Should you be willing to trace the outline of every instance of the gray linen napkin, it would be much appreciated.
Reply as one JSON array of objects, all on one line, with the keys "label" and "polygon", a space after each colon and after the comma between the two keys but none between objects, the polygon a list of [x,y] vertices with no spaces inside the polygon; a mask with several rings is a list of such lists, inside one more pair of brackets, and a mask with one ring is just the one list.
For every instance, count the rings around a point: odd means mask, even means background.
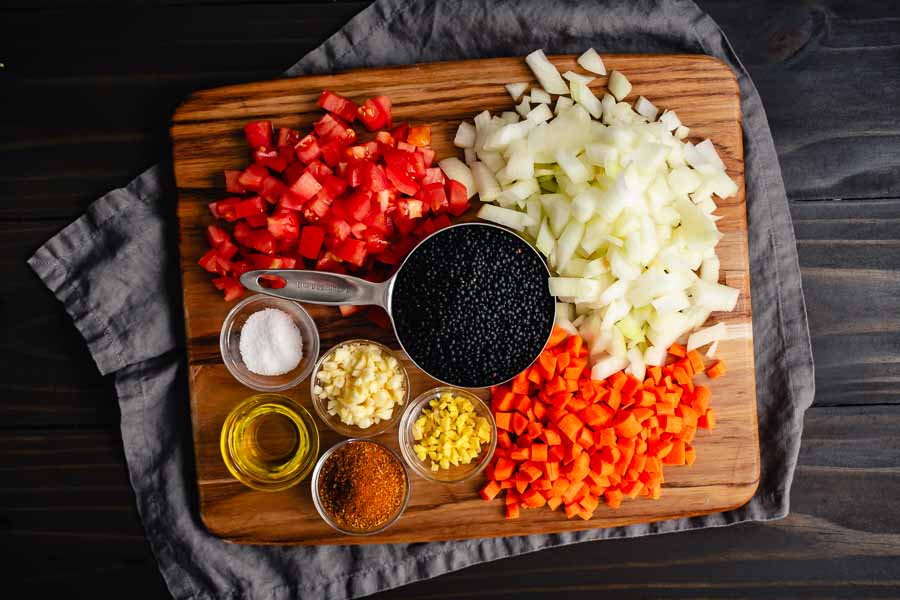
[{"label": "gray linen napkin", "polygon": [[274,547],[229,545],[204,531],[197,512],[175,246],[174,194],[170,167],[154,165],[123,189],[116,189],[94,203],[86,214],[40,248],[28,263],[64,305],[85,338],[101,373],[114,375],[122,416],[121,428],[130,475],[146,532],[170,591],[177,598],[287,597],[343,598],[363,595],[478,563],[558,545],[599,539],[628,537],[780,518],[788,513],[789,492],[800,444],[803,413],[814,397],[813,366],[795,242],[780,171],[763,107],[753,84],[717,25],[690,0],[637,0],[629,2],[546,2],[539,0],[464,0],[453,2],[380,0],[290,69],[288,75],[331,72],[356,67],[497,56],[520,56],[540,46],[550,53],[575,53],[592,46],[602,52],[683,52],[713,55],[729,64],[739,79],[743,109],[754,326],[762,464],[761,486],[752,501],[737,510],[701,517],[578,533],[426,544],[325,547]]}]

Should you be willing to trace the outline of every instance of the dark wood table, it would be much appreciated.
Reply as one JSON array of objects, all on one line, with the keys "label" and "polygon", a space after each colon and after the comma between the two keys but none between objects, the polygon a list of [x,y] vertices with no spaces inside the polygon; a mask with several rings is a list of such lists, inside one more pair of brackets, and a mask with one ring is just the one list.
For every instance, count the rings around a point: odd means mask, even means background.
[{"label": "dark wood table", "polygon": [[[817,370],[817,400],[808,413],[789,517],[778,522],[561,548],[478,566],[380,595],[385,598],[527,598],[562,594],[578,598],[613,597],[900,597],[900,170],[900,5],[892,1],[810,0],[790,3],[707,0],[700,3],[721,23],[760,89],[778,148],[796,230]],[[136,513],[118,429],[118,409],[110,380],[100,377],[67,314],[24,263],[40,244],[84,211],[91,201],[168,153],[167,124],[174,108],[191,90],[273,77],[363,9],[366,1],[251,3],[237,0],[190,0],[116,3],[97,0],[8,0],[0,10],[0,199],[0,261],[4,292],[0,298],[0,566],[5,590],[28,583],[30,595],[103,598],[122,591],[131,599],[168,597]]]}]

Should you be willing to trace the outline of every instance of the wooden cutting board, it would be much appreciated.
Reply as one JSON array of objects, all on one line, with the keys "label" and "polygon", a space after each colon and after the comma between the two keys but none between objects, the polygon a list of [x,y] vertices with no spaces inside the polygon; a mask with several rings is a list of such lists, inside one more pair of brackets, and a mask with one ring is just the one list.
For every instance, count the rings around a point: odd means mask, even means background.
[{"label": "wooden cutting board", "polygon": [[[493,112],[513,109],[503,83],[534,80],[521,57],[427,64],[286,79],[226,87],[194,93],[176,111],[171,129],[178,194],[179,239],[190,377],[190,398],[201,517],[209,532],[236,543],[341,544],[427,541],[564,532],[691,516],[736,508],[752,498],[759,480],[759,453],[754,375],[741,118],[737,81],[728,67],[713,58],[691,55],[604,55],[607,68],[622,71],[635,86],[629,101],[643,94],[660,108],[674,109],[691,130],[691,139],[712,138],[739,190],[737,196],[719,203],[720,229],[725,235],[719,246],[723,281],[742,290],[736,311],[711,317],[729,324],[741,335],[719,345],[718,356],[727,361],[728,375],[709,383],[719,424],[713,433],[701,430],[696,437],[697,462],[691,467],[667,467],[662,499],[626,501],[617,511],[601,505],[592,520],[566,520],[561,511],[525,510],[519,520],[504,520],[502,500],[486,503],[476,495],[481,480],[451,486],[429,482],[412,475],[411,501],[403,517],[385,533],[367,538],[349,538],[333,531],[319,518],[312,503],[309,480],[287,491],[272,493],[249,490],[230,476],[219,453],[219,432],[230,409],[253,392],[233,379],[222,363],[218,345],[220,326],[233,303],[225,303],[197,261],[207,249],[204,230],[212,220],[206,203],[225,196],[222,170],[245,168],[250,158],[241,128],[248,120],[271,119],[275,125],[306,129],[322,114],[314,102],[324,87],[358,100],[382,93],[393,99],[395,121],[409,120],[430,125],[438,158],[462,155],[451,143],[459,122],[487,109]],[[341,340],[366,337],[399,349],[393,334],[377,328],[362,317],[342,318],[335,308],[306,305],[319,327],[323,352]],[[413,397],[436,384],[408,362]],[[310,407],[308,381],[285,394]],[[342,438],[321,424],[322,452]],[[552,57],[561,72],[577,69],[574,56]],[[397,449],[397,431],[392,430],[376,438]],[[591,88],[606,88],[605,76],[593,81]]]}]

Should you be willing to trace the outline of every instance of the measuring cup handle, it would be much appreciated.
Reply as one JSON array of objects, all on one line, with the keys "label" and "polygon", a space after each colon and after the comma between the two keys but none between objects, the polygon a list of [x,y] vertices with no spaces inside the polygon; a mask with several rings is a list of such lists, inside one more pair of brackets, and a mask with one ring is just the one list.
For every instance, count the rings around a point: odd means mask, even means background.
[{"label": "measuring cup handle", "polygon": [[[387,309],[387,298],[390,280],[383,283],[372,283],[356,277],[325,272],[293,269],[289,270],[255,270],[244,273],[240,279],[243,286],[252,291],[291,300],[324,305],[376,305]],[[285,285],[279,288],[267,287],[260,284],[260,279],[264,276],[273,276],[284,280]]]}]

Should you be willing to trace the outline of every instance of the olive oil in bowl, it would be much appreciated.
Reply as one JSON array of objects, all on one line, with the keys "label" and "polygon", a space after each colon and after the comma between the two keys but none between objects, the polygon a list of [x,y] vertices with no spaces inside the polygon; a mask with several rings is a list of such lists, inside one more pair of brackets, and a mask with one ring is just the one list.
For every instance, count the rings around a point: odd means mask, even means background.
[{"label": "olive oil in bowl", "polygon": [[231,411],[223,426],[220,443],[223,460],[234,477],[251,488],[263,491],[280,491],[297,484],[309,475],[313,468],[319,451],[319,438],[316,426],[308,411],[290,398],[276,394],[259,394],[247,398]]}]

